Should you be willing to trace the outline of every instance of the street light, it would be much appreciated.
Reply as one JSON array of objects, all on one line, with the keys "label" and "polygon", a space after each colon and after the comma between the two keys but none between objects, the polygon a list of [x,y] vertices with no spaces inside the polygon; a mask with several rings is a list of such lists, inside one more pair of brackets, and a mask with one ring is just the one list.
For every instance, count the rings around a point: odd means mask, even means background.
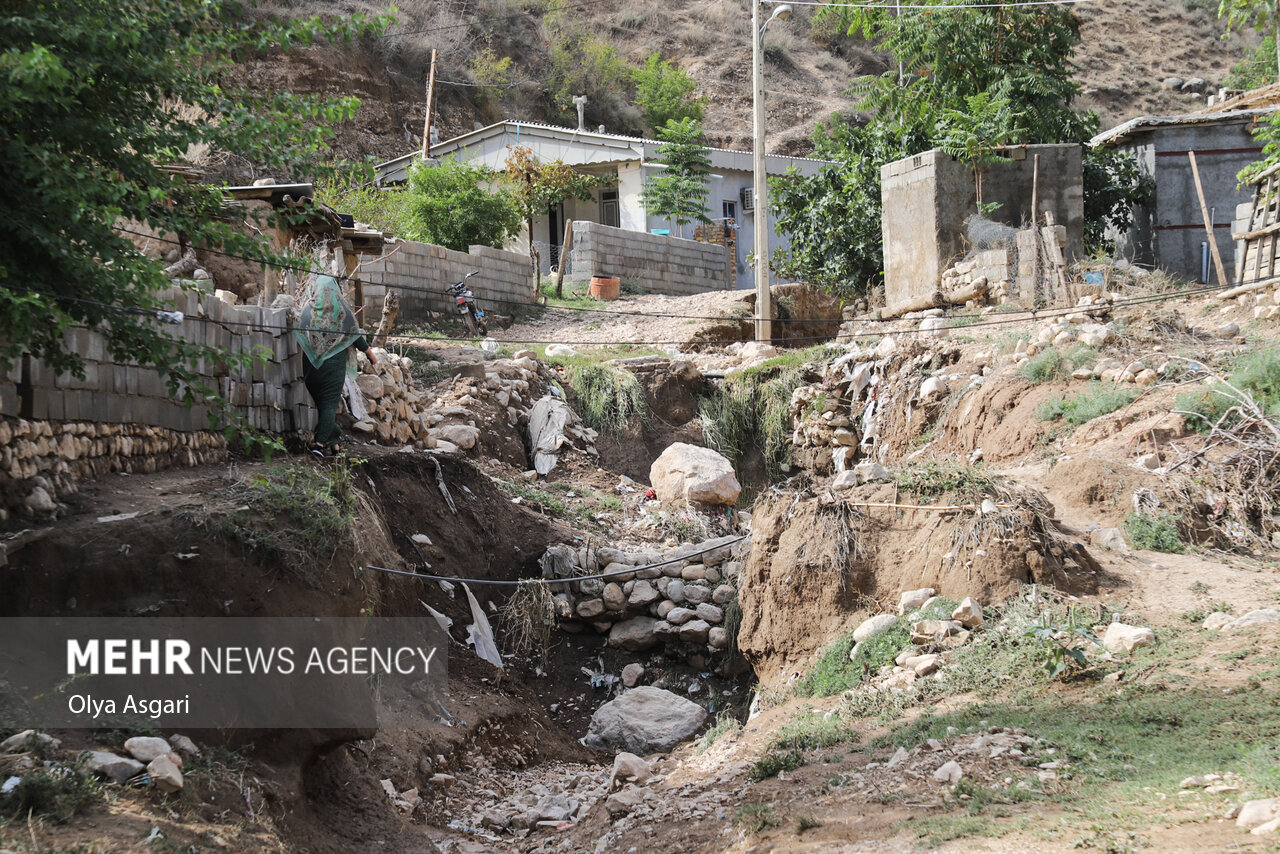
[{"label": "street light", "polygon": [[769,285],[769,240],[767,187],[765,165],[765,127],[763,57],[763,39],[766,28],[774,19],[785,20],[792,15],[792,6],[784,4],[777,6],[767,20],[761,22],[761,0],[752,0],[753,64],[753,188],[756,312],[755,337],[757,341],[768,342],[772,339],[772,303]]}]

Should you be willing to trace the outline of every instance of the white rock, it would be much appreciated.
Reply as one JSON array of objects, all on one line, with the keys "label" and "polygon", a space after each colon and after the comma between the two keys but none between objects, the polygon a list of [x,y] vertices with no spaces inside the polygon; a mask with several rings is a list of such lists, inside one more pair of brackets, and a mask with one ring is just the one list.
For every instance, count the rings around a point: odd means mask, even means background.
[{"label": "white rock", "polygon": [[1215,612],[1208,615],[1202,624],[1202,629],[1207,630],[1221,630],[1233,621],[1234,618],[1229,614],[1222,612]]},{"label": "white rock", "polygon": [[853,488],[859,485],[860,481],[854,471],[842,471],[835,476],[832,481],[832,488],[838,490]]},{"label": "white rock", "polygon": [[892,474],[886,467],[877,462],[865,461],[855,465],[853,471],[860,483],[892,480]]},{"label": "white rock", "polygon": [[1090,541],[1092,545],[1104,548],[1122,555],[1130,555],[1130,550],[1123,533],[1118,528],[1100,528],[1091,532]]},{"label": "white rock", "polygon": [[1280,799],[1276,798],[1269,799],[1260,799],[1248,801],[1241,805],[1236,821],[1238,827],[1247,831],[1280,817]]},{"label": "white rock", "polygon": [[934,779],[938,782],[953,785],[959,782],[963,777],[963,771],[960,765],[954,759],[945,763],[936,770],[933,775]]},{"label": "white rock", "polygon": [[681,443],[674,443],[666,448],[651,466],[650,480],[659,499],[665,502],[690,501],[723,506],[735,504],[742,489],[729,460],[712,449]]},{"label": "white rock", "polygon": [[158,756],[151,760],[147,767],[148,774],[161,792],[170,793],[180,791],[184,786],[183,776],[180,770],[167,754]]},{"label": "white rock", "polygon": [[644,759],[634,754],[624,751],[615,756],[608,788],[612,790],[618,783],[633,782],[640,786],[644,785],[653,777],[651,767]]},{"label": "white rock", "polygon": [[125,749],[136,759],[147,764],[159,756],[167,756],[173,749],[169,742],[165,739],[157,737],[138,736],[129,738],[124,744]]},{"label": "white rock", "polygon": [[936,591],[932,588],[922,588],[916,590],[906,591],[901,594],[898,609],[898,614],[904,614],[919,609],[926,602],[935,595]]},{"label": "white rock", "polygon": [[864,621],[854,630],[853,639],[859,643],[885,633],[892,629],[898,623],[898,617],[890,614],[882,614],[870,618]]},{"label": "white rock", "polygon": [[45,733],[27,729],[11,736],[0,742],[0,753],[15,753],[44,750],[57,750],[61,745],[61,741]]},{"label": "white rock", "polygon": [[635,652],[647,650],[658,643],[658,639],[655,635],[654,630],[657,624],[655,619],[645,616],[639,616],[621,622],[615,623],[610,631],[608,639],[608,645],[613,647]]},{"label": "white rock", "polygon": [[587,735],[582,739],[585,745],[594,749],[620,749],[642,756],[671,750],[674,746],[691,737],[705,721],[707,713],[701,706],[671,692],[650,686],[640,686],[603,705],[593,714]]},{"label": "white rock", "polygon": [[1102,640],[1106,649],[1113,653],[1130,653],[1137,647],[1153,644],[1155,640],[1154,632],[1149,628],[1132,626],[1117,622],[1109,624]]},{"label": "white rock", "polygon": [[981,606],[972,598],[966,597],[952,613],[951,618],[967,628],[975,628],[983,625],[983,614]]},{"label": "white rock", "polygon": [[926,317],[919,322],[920,338],[939,340],[947,337],[948,322],[945,317]]},{"label": "white rock", "polygon": [[375,374],[361,373],[356,376],[356,384],[360,391],[366,399],[379,399],[385,396],[387,390],[384,382],[382,378]]},{"label": "white rock", "polygon": [[1247,613],[1239,618],[1234,619],[1224,627],[1224,631],[1232,632],[1253,626],[1276,622],[1280,622],[1280,611],[1273,609],[1259,609]]},{"label": "white rock", "polygon": [[938,670],[942,660],[940,655],[934,654],[929,654],[925,655],[907,657],[903,666],[912,671],[919,677],[924,677]]},{"label": "white rock", "polygon": [[480,435],[480,430],[474,426],[454,424],[431,429],[428,434],[434,438],[448,442],[463,450],[469,450],[475,447]]},{"label": "white rock", "polygon": [[625,666],[622,671],[622,680],[625,688],[631,688],[636,686],[644,674],[644,667],[638,663],[632,662]]},{"label": "white rock", "polygon": [[130,758],[122,757],[108,751],[89,751],[85,759],[85,767],[90,771],[105,777],[117,783],[122,783],[144,770],[146,766],[142,763]]},{"label": "white rock", "polygon": [[923,400],[928,400],[934,397],[947,394],[948,389],[946,383],[942,378],[936,376],[932,376],[924,380],[920,387],[918,394],[918,399]]},{"label": "white rock", "polygon": [[545,352],[546,356],[550,358],[558,358],[576,355],[576,350],[569,346],[564,344],[553,344],[546,347]]}]

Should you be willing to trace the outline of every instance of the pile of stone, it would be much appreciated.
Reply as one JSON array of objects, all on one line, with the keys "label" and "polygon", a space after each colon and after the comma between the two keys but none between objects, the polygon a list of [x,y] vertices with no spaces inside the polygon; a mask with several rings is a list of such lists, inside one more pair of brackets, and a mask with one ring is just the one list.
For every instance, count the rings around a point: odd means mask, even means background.
[{"label": "pile of stone", "polygon": [[60,514],[59,500],[77,491],[79,479],[98,477],[111,472],[150,473],[176,465],[194,466],[223,459],[226,451],[226,438],[220,433],[205,431],[186,432],[142,425],[89,422],[61,422],[0,418],[0,522],[15,514],[42,520],[52,518]]},{"label": "pile of stone", "polygon": [[1253,286],[1248,285],[1222,293],[1221,297],[1232,303],[1238,308],[1252,311],[1252,315],[1255,320],[1274,319],[1280,316],[1280,285],[1275,285],[1271,288],[1256,288],[1252,290],[1245,290]]},{"label": "pile of stone", "polygon": [[[732,557],[741,540],[732,535],[664,551],[625,552],[612,548],[551,546],[542,559],[544,579],[570,579],[553,586],[561,628],[572,633],[590,629],[608,636],[608,645],[628,652],[641,653],[661,646],[720,655],[728,648],[728,634],[724,624],[725,608],[737,598],[741,563]],[[574,576],[598,574],[610,574],[609,578],[573,581]]]},{"label": "pile of stone", "polygon": [[944,294],[957,294],[967,298],[957,300],[971,309],[988,302],[998,305],[1005,305],[1014,295],[1013,280],[1016,276],[1016,269],[1009,266],[1009,253],[1004,250],[988,250],[977,253],[974,257],[957,263],[943,272],[941,279],[941,288]]},{"label": "pile of stone", "polygon": [[[185,761],[200,756],[200,749],[186,736],[175,734],[167,739],[153,736],[135,736],[124,741],[122,755],[104,749],[90,749],[80,756],[86,770],[112,783],[122,785],[140,782],[167,794],[179,791],[185,786],[181,769]],[[0,753],[17,757],[11,765],[20,786],[22,771],[37,769],[38,763],[33,754],[49,755],[61,749],[61,741],[45,733],[26,729],[0,742]]]},{"label": "pile of stone", "polygon": [[[495,419],[505,420],[509,428],[528,421],[529,415],[546,385],[543,374],[546,370],[531,351],[519,351],[514,358],[460,364],[451,384],[434,396],[417,386],[411,374],[412,359],[378,348],[373,351],[378,362],[372,364],[362,353],[357,356],[359,371],[356,380],[368,414],[353,425],[354,433],[385,443],[451,452],[476,450],[486,429],[491,427]],[[566,438],[581,445],[587,453],[595,455],[596,430],[583,426],[575,415],[566,427]]]}]

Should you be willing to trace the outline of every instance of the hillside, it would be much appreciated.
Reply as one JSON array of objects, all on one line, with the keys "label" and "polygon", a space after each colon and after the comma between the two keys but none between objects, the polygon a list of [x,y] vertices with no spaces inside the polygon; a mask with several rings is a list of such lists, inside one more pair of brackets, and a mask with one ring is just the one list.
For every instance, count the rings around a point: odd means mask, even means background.
[{"label": "hillside", "polygon": [[[747,148],[750,140],[750,4],[743,0],[653,0],[562,3],[558,24],[547,26],[549,4],[503,0],[464,0],[443,3],[413,0],[398,5],[397,22],[385,36],[339,47],[302,50],[256,63],[244,69],[257,88],[358,95],[363,105],[356,121],[339,129],[335,150],[344,156],[387,158],[420,143],[430,51],[439,50],[437,126],[443,139],[508,116],[570,125],[575,117],[554,104],[555,51],[571,66],[611,46],[623,62],[638,64],[655,49],[687,69],[707,99],[706,125],[714,145]],[[1257,38],[1252,32],[1222,41],[1219,22],[1201,0],[1095,0],[1077,7],[1084,39],[1077,56],[1084,108],[1098,111],[1105,129],[1137,114],[1194,112],[1204,102],[1200,96],[1162,88],[1165,77],[1199,77],[1216,87]],[[849,106],[846,89],[854,76],[884,71],[887,60],[866,45],[836,32],[808,7],[798,7],[793,19],[773,25],[766,37],[770,149],[779,153],[804,154],[816,123]],[[614,87],[587,105],[587,125],[622,132],[644,132],[643,123]],[[260,5],[258,14],[293,15],[383,11],[383,7],[368,0],[277,0]],[[513,59],[508,69],[494,68],[505,56]]]}]

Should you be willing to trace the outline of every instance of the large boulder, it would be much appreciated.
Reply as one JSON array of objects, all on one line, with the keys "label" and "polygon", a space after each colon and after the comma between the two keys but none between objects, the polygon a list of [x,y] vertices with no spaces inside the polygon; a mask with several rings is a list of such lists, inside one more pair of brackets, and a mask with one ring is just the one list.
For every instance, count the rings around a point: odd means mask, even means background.
[{"label": "large boulder", "polygon": [[664,502],[690,501],[714,505],[734,505],[742,489],[730,461],[712,449],[681,443],[673,443],[651,464],[650,481],[659,499]]},{"label": "large boulder", "polygon": [[607,641],[609,646],[633,652],[640,652],[651,648],[659,642],[659,638],[655,635],[654,631],[658,621],[650,617],[640,616],[616,623],[611,630]]},{"label": "large boulder", "polygon": [[641,686],[628,691],[597,709],[592,717],[588,732],[582,742],[589,747],[602,750],[609,749],[625,751],[642,756],[667,751],[694,735],[706,719],[707,713],[701,706],[671,692],[650,686]]}]

